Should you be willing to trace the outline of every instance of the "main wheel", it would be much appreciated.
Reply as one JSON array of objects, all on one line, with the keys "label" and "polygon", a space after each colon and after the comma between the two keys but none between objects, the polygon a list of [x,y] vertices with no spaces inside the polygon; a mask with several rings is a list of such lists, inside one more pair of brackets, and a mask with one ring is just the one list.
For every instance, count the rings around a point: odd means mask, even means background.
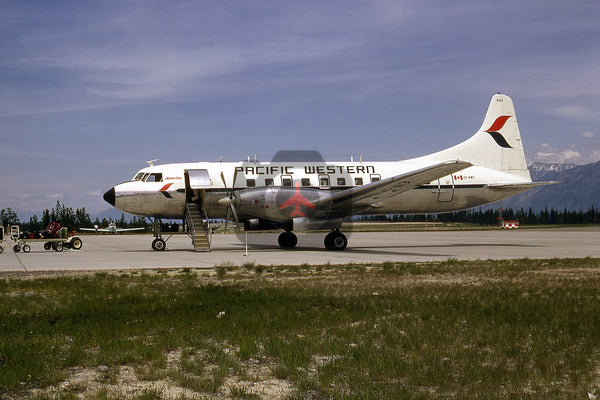
[{"label": "main wheel", "polygon": [[54,250],[58,252],[62,252],[63,250],[63,244],[61,243],[56,243],[55,247],[54,245]]},{"label": "main wheel", "polygon": [[338,231],[334,231],[325,236],[324,243],[325,247],[330,250],[344,250],[347,246],[348,241],[345,235]]},{"label": "main wheel", "polygon": [[289,249],[294,248],[297,244],[297,236],[292,232],[284,232],[280,234],[278,238],[278,242],[281,248],[285,249]]},{"label": "main wheel", "polygon": [[22,251],[26,253],[30,252],[31,248],[29,245],[25,244],[22,248]]},{"label": "main wheel", "polygon": [[17,253],[21,251],[21,247],[17,244],[16,243],[13,247],[13,251]]},{"label": "main wheel", "polygon": [[78,250],[82,248],[82,241],[81,239],[77,237],[73,237],[70,242],[70,247],[75,250]]},{"label": "main wheel", "polygon": [[44,250],[50,250],[52,247],[52,243],[50,242],[45,242],[43,246]]},{"label": "main wheel", "polygon": [[156,238],[152,243],[152,249],[156,251],[164,251],[166,248],[166,243],[163,239],[159,238]]},{"label": "main wheel", "polygon": [[4,249],[1,245],[0,248],[0,254],[3,253]]}]

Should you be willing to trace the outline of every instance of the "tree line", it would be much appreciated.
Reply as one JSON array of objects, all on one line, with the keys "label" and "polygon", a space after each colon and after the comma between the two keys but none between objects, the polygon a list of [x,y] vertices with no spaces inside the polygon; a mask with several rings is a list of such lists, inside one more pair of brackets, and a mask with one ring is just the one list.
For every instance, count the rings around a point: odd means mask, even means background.
[{"label": "tree line", "polygon": [[[585,224],[595,224],[600,222],[600,210],[592,206],[586,211],[565,209],[560,211],[553,208],[534,211],[531,207],[527,210],[522,208],[518,210],[514,210],[510,208],[502,209],[502,218],[506,220],[518,220],[520,224],[531,225]],[[500,213],[499,209],[484,209],[478,208],[442,214],[434,214],[416,215],[412,214],[394,215],[367,215],[357,218],[360,221],[416,222],[427,222],[467,223],[479,225],[493,225],[499,223]]]},{"label": "tree line", "polygon": [[75,209],[64,205],[58,201],[53,209],[45,209],[42,213],[40,218],[36,215],[31,216],[28,222],[19,220],[17,213],[10,208],[0,210],[0,225],[7,227],[11,225],[20,225],[20,230],[33,232],[44,230],[50,222],[58,222],[62,226],[70,229],[91,228],[95,225],[102,227],[106,227],[110,223],[116,223],[119,228],[138,227],[150,228],[151,224],[144,218],[135,216],[129,221],[122,212],[120,220],[116,220],[103,218],[100,221],[97,217],[93,222],[85,207]]},{"label": "tree line", "polygon": [[[28,222],[20,221],[16,212],[9,207],[0,211],[0,225],[7,227],[11,225],[20,225],[22,231],[43,231],[52,220],[70,229],[89,228],[94,226],[105,227],[110,223],[116,223],[118,227],[126,228],[131,227],[143,227],[147,229],[151,229],[151,223],[145,218],[135,216],[131,219],[126,219],[124,214],[117,220],[103,218],[92,221],[85,207],[75,209],[65,206],[58,201],[53,209],[45,209],[40,217],[33,215]],[[515,210],[508,208],[502,210],[502,218],[509,220],[517,219],[521,224],[530,225],[586,224],[595,224],[600,222],[600,210],[592,206],[586,211],[565,209],[561,211],[552,208],[535,211],[531,208]],[[429,214],[365,215],[354,218],[359,221],[415,222],[426,222],[467,223],[479,225],[491,225],[498,224],[500,215],[499,209],[483,209],[479,208],[440,214]]]}]

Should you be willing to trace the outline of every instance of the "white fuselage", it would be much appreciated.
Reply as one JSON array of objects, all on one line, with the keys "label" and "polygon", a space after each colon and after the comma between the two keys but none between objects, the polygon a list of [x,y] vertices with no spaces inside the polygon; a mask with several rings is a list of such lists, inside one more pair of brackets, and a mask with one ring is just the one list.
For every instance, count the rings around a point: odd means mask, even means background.
[{"label": "white fuselage", "polygon": [[[139,171],[132,181],[122,183],[114,187],[115,207],[129,213],[142,216],[166,218],[183,218],[186,201],[186,188],[185,171],[206,170],[209,181],[205,188],[201,189],[204,200],[204,208],[209,218],[225,218],[227,208],[217,202],[227,195],[227,189],[240,190],[253,187],[264,187],[265,191],[280,187],[295,186],[298,181],[302,188],[311,188],[322,191],[339,191],[401,174],[430,165],[426,160],[416,159],[406,161],[390,162],[298,162],[264,163],[245,162],[235,163],[182,163],[158,165],[145,168]],[[399,194],[393,198],[373,205],[372,209],[361,213],[378,214],[428,213],[439,213],[470,208],[499,200],[522,191],[518,189],[512,192],[494,190],[487,187],[491,183],[518,183],[518,177],[496,170],[474,166],[419,187]],[[239,218],[252,217],[241,208]],[[227,188],[221,178],[221,172],[226,180]]]}]

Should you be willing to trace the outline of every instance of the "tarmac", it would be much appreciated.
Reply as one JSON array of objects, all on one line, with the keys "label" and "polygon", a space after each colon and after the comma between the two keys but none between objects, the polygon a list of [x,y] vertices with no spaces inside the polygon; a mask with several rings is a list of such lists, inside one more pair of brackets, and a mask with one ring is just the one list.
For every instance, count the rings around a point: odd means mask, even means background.
[{"label": "tarmac", "polygon": [[345,264],[381,263],[386,261],[401,262],[414,261],[418,262],[456,260],[539,258],[571,258],[600,257],[600,227],[581,228],[535,229],[469,231],[438,231],[434,230],[411,232],[358,232],[348,233],[349,245],[345,251],[333,251],[324,249],[323,244],[324,233],[298,233],[298,247],[292,250],[284,250],[277,247],[277,233],[249,233],[246,251],[246,234],[216,234],[212,236],[212,252],[195,252],[188,235],[174,235],[167,240],[167,251],[158,252],[151,250],[152,235],[80,235],[84,246],[79,250],[49,251],[43,250],[43,243],[31,243],[31,253],[15,253],[10,242],[3,241],[4,252],[0,256],[0,272],[68,271],[173,268],[211,268],[222,265],[241,265],[245,263],[254,263],[258,265]]}]

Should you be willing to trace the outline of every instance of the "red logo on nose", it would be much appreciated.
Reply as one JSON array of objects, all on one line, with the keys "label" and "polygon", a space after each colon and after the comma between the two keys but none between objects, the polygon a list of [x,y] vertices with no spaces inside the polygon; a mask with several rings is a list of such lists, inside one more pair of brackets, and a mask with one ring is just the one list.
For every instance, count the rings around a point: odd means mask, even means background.
[{"label": "red logo on nose", "polygon": [[291,217],[299,216],[302,217],[307,216],[301,211],[300,206],[305,206],[314,209],[317,207],[300,193],[300,182],[296,182],[295,189],[295,193],[279,207],[282,209],[287,208],[293,206],[295,207],[290,216]]}]

